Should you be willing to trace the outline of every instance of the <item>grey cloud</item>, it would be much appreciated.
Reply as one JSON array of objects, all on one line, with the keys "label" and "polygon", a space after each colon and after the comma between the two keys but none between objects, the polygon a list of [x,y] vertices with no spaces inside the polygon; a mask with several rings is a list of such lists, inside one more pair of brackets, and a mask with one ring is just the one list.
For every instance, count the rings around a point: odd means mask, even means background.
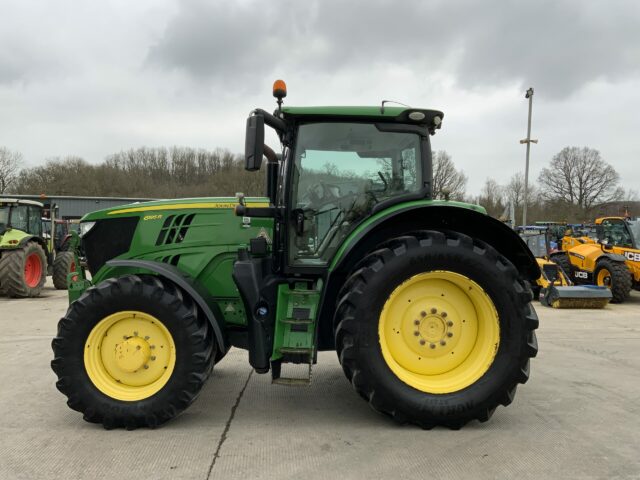
[{"label": "grey cloud", "polygon": [[534,84],[549,96],[563,97],[596,79],[617,80],[640,73],[640,46],[636,40],[640,13],[640,2],[580,2],[576,1],[498,2],[389,2],[377,0],[343,2],[339,0],[211,3],[200,0],[185,0],[167,26],[163,36],[149,51],[147,63],[165,68],[184,70],[197,79],[232,81],[261,77],[294,68],[317,74],[361,70],[365,76],[367,65],[386,64],[412,68],[422,74],[443,69],[454,74],[459,85],[468,89],[517,82]]}]

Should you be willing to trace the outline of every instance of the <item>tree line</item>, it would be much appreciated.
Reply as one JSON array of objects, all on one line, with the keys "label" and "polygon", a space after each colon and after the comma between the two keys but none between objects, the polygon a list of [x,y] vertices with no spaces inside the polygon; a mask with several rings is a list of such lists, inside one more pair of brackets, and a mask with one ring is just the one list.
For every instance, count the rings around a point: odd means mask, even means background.
[{"label": "tree line", "polygon": [[250,195],[264,193],[264,175],[247,172],[240,157],[226,150],[219,149],[212,151],[185,147],[157,148],[142,147],[109,155],[102,163],[92,164],[79,157],[52,158],[47,160],[44,165],[21,169],[14,169],[12,175],[7,175],[5,191],[18,194],[46,193],[47,195],[108,196],[140,198],[170,198],[218,195],[231,196],[240,191]]},{"label": "tree line", "polygon": [[[259,174],[245,171],[242,157],[224,149],[209,150],[181,147],[137,148],[109,155],[103,162],[94,165],[79,157],[50,158],[41,166],[22,168],[22,155],[0,146],[0,193],[94,196],[113,196],[139,198],[167,198],[209,196],[231,196],[240,191],[248,195],[262,195],[265,190],[264,171]],[[554,156],[535,181],[530,180],[528,191],[528,217],[530,221],[543,220],[580,222],[593,218],[596,207],[607,202],[637,200],[635,192],[625,192],[619,184],[620,177],[614,168],[603,159],[598,151],[587,147],[566,147]],[[512,206],[516,213],[516,223],[520,222],[524,197],[524,175],[516,172],[506,184],[501,185],[493,179],[487,179],[479,195],[473,196],[466,192],[468,179],[463,170],[456,167],[450,155],[445,151],[433,152],[433,197],[467,201],[483,205],[491,215],[501,218]]]}]

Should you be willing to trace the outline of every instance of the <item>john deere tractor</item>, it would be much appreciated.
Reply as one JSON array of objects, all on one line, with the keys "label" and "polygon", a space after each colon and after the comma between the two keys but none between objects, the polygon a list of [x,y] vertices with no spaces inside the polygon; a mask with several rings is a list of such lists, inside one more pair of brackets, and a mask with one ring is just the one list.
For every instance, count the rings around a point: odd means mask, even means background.
[{"label": "john deere tractor", "polygon": [[[46,280],[46,275],[52,275],[54,286],[58,289],[67,289],[67,275],[76,269],[75,256],[72,252],[57,252],[50,235],[43,234],[43,224],[42,220],[43,204],[30,200],[1,198],[0,203],[0,293],[12,297],[34,297],[39,296]],[[55,217],[46,222],[55,223]]]},{"label": "john deere tractor", "polygon": [[602,217],[595,220],[595,238],[588,236],[575,237],[565,236],[562,241],[563,251],[552,255],[551,259],[567,271],[576,283],[593,284],[610,288],[612,292],[612,302],[617,303],[623,302],[629,297],[632,287],[640,291],[640,221],[627,219],[622,217]]},{"label": "john deere tractor", "polygon": [[[258,108],[250,113],[246,127],[246,170],[259,172],[265,157],[265,197],[195,198],[140,203],[90,213],[81,220],[81,236],[91,281],[78,272],[69,276],[70,307],[59,323],[52,364],[59,390],[68,397],[68,406],[84,414],[85,420],[113,428],[156,427],[177,415],[194,401],[212,370],[232,346],[248,351],[248,362],[258,375],[270,372],[274,385],[307,385],[320,351],[335,350],[345,375],[358,394],[376,410],[427,429],[437,425],[458,429],[471,420],[487,421],[497,406],[511,404],[518,384],[528,381],[530,358],[535,356],[537,319],[528,285],[541,275],[534,256],[515,233],[476,205],[432,199],[432,158],[430,138],[442,124],[442,111],[385,105],[362,107],[281,107],[287,89],[280,80],[273,87],[279,105],[273,114]],[[282,144],[281,156],[264,144],[266,126],[274,130]]]}]

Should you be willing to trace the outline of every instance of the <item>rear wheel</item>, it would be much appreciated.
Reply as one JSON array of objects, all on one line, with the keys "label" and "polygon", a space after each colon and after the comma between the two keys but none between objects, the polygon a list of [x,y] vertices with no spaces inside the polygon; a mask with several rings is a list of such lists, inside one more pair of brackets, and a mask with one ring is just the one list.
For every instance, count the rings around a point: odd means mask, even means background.
[{"label": "rear wheel", "polygon": [[486,422],[498,405],[508,405],[513,399],[517,384],[526,382],[529,374],[529,359],[538,353],[534,330],[539,323],[530,302],[531,292],[512,264],[487,244],[455,232],[424,231],[394,239],[365,257],[344,285],[336,314],[336,345],[342,367],[358,393],[366,399],[374,409],[390,415],[400,423],[409,422],[428,428],[440,425],[458,429],[473,418]]},{"label": "rear wheel", "polygon": [[47,263],[45,253],[42,247],[37,242],[30,242],[24,247],[19,249],[3,251],[0,260],[0,284],[3,292],[11,297],[35,297],[40,295],[46,279],[46,267]]},{"label": "rear wheel", "polygon": [[193,301],[173,284],[152,276],[131,275],[105,281],[90,289],[69,307],[66,316],[59,321],[57,337],[53,341],[54,360],[51,365],[59,380],[55,386],[68,397],[68,404],[72,409],[82,412],[85,420],[94,423],[102,423],[105,428],[118,428],[157,427],[180,413],[195,400],[211,371],[216,352],[216,346],[210,326]]},{"label": "rear wheel", "polygon": [[52,276],[54,287],[59,290],[65,290],[68,288],[67,283],[67,277],[69,273],[76,271],[77,266],[75,262],[75,255],[69,251],[62,251],[57,253],[56,257],[53,263],[53,274]]},{"label": "rear wheel", "polygon": [[629,297],[632,286],[632,280],[630,272],[624,262],[619,262],[613,261],[603,256],[598,262],[594,274],[594,279],[596,284],[600,286],[606,286],[611,290],[612,296],[611,303],[619,303],[623,302]]}]

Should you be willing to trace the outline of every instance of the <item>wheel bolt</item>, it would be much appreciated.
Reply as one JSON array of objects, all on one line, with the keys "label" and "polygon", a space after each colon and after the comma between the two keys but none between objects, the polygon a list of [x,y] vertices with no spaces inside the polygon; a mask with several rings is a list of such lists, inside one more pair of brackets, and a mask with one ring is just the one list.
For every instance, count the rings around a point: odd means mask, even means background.
[{"label": "wheel bolt", "polygon": [[150,347],[151,349],[155,349],[155,345],[151,345]]},{"label": "wheel bolt", "polygon": [[430,312],[432,313],[430,314],[433,314],[437,313],[437,309],[435,308],[431,308]]},{"label": "wheel bolt", "polygon": [[445,340],[441,340],[440,343],[440,345],[444,346],[446,345],[446,341]]},{"label": "wheel bolt", "polygon": [[156,358],[155,356],[151,356],[150,358],[153,362],[154,360],[155,362]]},{"label": "wheel bolt", "polygon": [[414,325],[420,325],[420,320],[416,319],[415,321],[414,319]]},{"label": "wheel bolt", "polygon": [[136,338],[138,336],[138,332],[136,331],[134,331],[133,334]]},{"label": "wheel bolt", "polygon": [[448,332],[447,335],[450,339],[453,335],[453,334],[452,332]]},{"label": "wheel bolt", "polygon": [[149,340],[151,338],[149,336],[145,336],[144,338],[145,340]]},{"label": "wheel bolt", "polygon": [[447,323],[447,326],[451,327],[452,325],[453,327],[453,322],[449,320]]},{"label": "wheel bolt", "polygon": [[427,315],[425,311],[421,311],[420,315],[423,317],[425,317]]},{"label": "wheel bolt", "polygon": [[430,346],[431,349],[433,349],[437,346],[435,344],[431,343]]},{"label": "wheel bolt", "polygon": [[442,317],[445,318],[447,317],[447,313],[443,311],[441,314]]},{"label": "wheel bolt", "polygon": [[140,344],[139,346],[138,344],[136,347],[136,350],[140,350],[141,348]]},{"label": "wheel bolt", "polygon": [[415,330],[417,331],[414,331],[414,336],[419,336],[420,332],[419,334],[419,331]]},{"label": "wheel bolt", "polygon": [[426,343],[427,342],[423,339],[421,339],[419,343],[421,344],[419,345],[425,345]]},{"label": "wheel bolt", "polygon": [[144,369],[148,369],[150,367],[148,365],[144,365]]}]

